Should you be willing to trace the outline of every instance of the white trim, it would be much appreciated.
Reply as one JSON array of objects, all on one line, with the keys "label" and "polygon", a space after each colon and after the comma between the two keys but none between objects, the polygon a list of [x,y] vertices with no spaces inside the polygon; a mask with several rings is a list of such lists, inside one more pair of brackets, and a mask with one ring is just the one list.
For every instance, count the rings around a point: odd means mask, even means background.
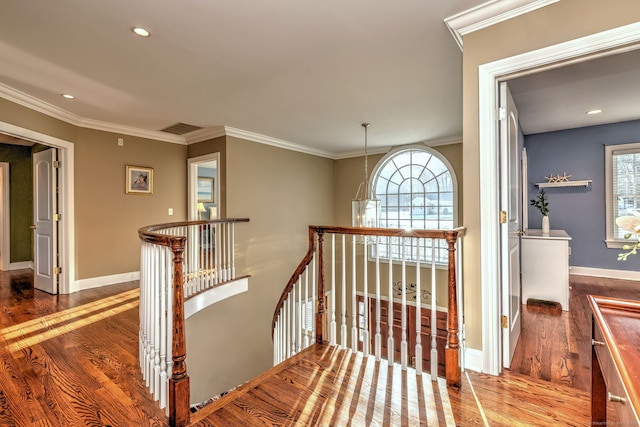
[{"label": "white trim", "polygon": [[218,152],[215,153],[208,154],[187,159],[188,173],[188,218],[192,221],[198,220],[198,214],[195,208],[197,205],[197,191],[193,190],[197,188],[197,167],[199,163],[215,161],[216,163],[216,173],[214,193],[215,197],[214,203],[216,204],[219,218],[221,214],[220,191],[220,187],[221,165]]},{"label": "white trim", "polygon": [[[462,137],[458,136],[453,137],[424,141],[413,144],[406,144],[406,146],[413,145],[431,147],[435,147],[462,143]],[[364,150],[357,150],[345,152],[337,154],[332,157],[334,160],[338,160],[350,158],[361,157],[365,155]],[[367,150],[368,155],[385,154],[399,146],[387,146],[385,147],[379,147]]]},{"label": "white trim", "polygon": [[72,293],[77,291],[75,280],[75,218],[74,165],[74,143],[1,121],[0,122],[0,132],[31,141],[40,143],[60,149],[60,159],[62,163],[61,172],[61,183],[62,191],[60,195],[59,207],[62,218],[60,222],[59,243],[61,248],[59,252],[60,260],[59,264],[62,269],[59,286],[59,293],[64,294]]},{"label": "white trim", "polygon": [[0,215],[0,229],[2,232],[2,237],[0,255],[0,270],[6,270],[10,265],[10,193],[10,164],[7,162],[0,162],[0,169],[2,185],[0,199],[1,197],[1,204],[0,208],[2,212]]},{"label": "white trim", "polygon": [[128,282],[135,281],[140,279],[140,271],[134,271],[136,272],[123,273],[105,276],[94,277],[92,278],[80,279],[76,281],[77,291],[90,289],[104,286],[109,285]]},{"label": "white trim", "polygon": [[222,285],[214,287],[187,300],[184,304],[184,315],[186,319],[206,308],[225,299],[248,291],[248,278],[244,277]]},{"label": "white trim", "polygon": [[461,50],[463,49],[463,36],[470,33],[527,13],[532,11],[557,2],[561,0],[492,0],[485,3],[452,16],[444,19],[445,23]]},{"label": "white trim", "polygon": [[616,279],[629,280],[640,281],[640,271],[636,271],[618,270],[597,268],[574,266],[570,266],[570,275],[576,275],[589,276],[609,278]]},{"label": "white trim", "polygon": [[613,212],[614,208],[613,202],[614,198],[613,189],[613,155],[615,151],[629,150],[632,151],[640,151],[640,143],[631,143],[627,144],[605,145],[605,208],[606,233],[605,242],[608,248],[620,248],[631,243],[626,240],[617,238],[614,234],[614,223],[615,221]]},{"label": "white trim", "polygon": [[464,355],[464,370],[471,370],[477,372],[482,372],[483,365],[483,352],[480,350],[470,348],[466,348]]},{"label": "white trim", "polygon": [[252,132],[225,126],[225,134],[228,136],[235,137],[276,147],[299,152],[332,159],[334,158],[334,154],[330,152],[305,146],[279,139]]},{"label": "white trim", "polygon": [[81,127],[123,134],[145,138],[186,145],[185,139],[183,137],[160,131],[151,131],[138,128],[83,118],[18,90],[4,84],[0,83],[0,97],[30,109],[73,125]]},{"label": "white trim", "polygon": [[479,135],[480,191],[480,208],[481,228],[480,232],[481,262],[482,325],[483,359],[484,372],[497,375],[501,370],[499,299],[500,284],[497,272],[500,264],[497,202],[499,195],[498,185],[497,140],[496,126],[498,122],[497,83],[511,74],[537,68],[554,63],[579,58],[585,61],[589,56],[607,51],[611,54],[632,49],[629,44],[640,43],[640,22],[632,24],[507,58],[479,66]]},{"label": "white trim", "polygon": [[33,261],[21,261],[23,262],[18,262],[10,263],[9,266],[9,270],[34,269],[34,266]]}]

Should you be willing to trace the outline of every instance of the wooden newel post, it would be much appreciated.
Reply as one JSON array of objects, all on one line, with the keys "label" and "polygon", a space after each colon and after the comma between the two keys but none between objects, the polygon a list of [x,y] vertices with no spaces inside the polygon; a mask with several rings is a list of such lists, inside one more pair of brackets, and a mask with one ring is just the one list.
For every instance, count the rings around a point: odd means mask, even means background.
[{"label": "wooden newel post", "polygon": [[445,360],[446,366],[445,373],[447,385],[459,388],[461,387],[460,345],[459,340],[458,308],[457,293],[455,247],[457,239],[457,232],[446,232],[446,239],[448,246],[449,255],[448,260],[448,326],[447,345],[445,351]]},{"label": "wooden newel post", "polygon": [[173,427],[183,427],[188,425],[190,420],[190,385],[185,362],[186,354],[183,278],[182,272],[184,247],[186,238],[171,239],[171,248],[173,255],[173,313],[172,346],[172,372],[169,381],[169,424]]},{"label": "wooden newel post", "polygon": [[324,234],[323,231],[318,231],[318,299],[316,317],[316,343],[322,344],[326,342],[324,335],[324,328],[326,317],[326,298],[324,288],[324,271],[323,248],[323,238]]}]

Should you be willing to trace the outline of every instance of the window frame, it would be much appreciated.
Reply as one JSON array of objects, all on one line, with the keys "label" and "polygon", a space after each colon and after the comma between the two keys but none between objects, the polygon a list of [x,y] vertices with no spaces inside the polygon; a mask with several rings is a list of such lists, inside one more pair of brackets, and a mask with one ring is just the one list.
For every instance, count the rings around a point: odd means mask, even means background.
[{"label": "window frame", "polygon": [[[441,153],[432,147],[420,144],[412,144],[394,148],[384,155],[376,164],[371,174],[370,179],[371,196],[377,198],[376,190],[377,186],[377,182],[380,172],[392,158],[404,152],[413,150],[422,151],[440,160],[447,169],[451,177],[452,185],[452,223],[454,228],[459,227],[459,220],[458,201],[459,197],[458,184],[458,179],[455,170],[447,158]],[[368,252],[368,256],[370,261],[374,260],[373,249],[374,244],[372,244]],[[447,263],[436,262],[436,268],[440,269],[447,268]],[[392,263],[402,263],[401,259],[392,258]],[[415,260],[405,260],[407,264],[412,265],[416,263]],[[389,258],[385,256],[379,256],[380,260],[388,260]],[[432,262],[420,261],[424,264],[429,264]],[[378,219],[380,226],[380,216]]]},{"label": "window frame", "polygon": [[640,154],[640,142],[623,144],[609,145],[605,145],[605,201],[606,211],[605,215],[606,221],[606,236],[605,241],[607,248],[613,248],[620,249],[625,245],[629,244],[629,240],[615,237],[615,229],[613,182],[613,156],[616,151],[636,152]]}]

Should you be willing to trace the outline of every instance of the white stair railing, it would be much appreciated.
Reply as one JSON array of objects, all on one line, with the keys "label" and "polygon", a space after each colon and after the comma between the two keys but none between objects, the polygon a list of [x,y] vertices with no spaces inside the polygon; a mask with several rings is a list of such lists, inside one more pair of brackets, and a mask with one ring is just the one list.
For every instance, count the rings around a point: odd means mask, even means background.
[{"label": "white stair railing", "polygon": [[[459,248],[466,229],[444,230],[401,230],[341,227],[309,227],[309,251],[294,273],[282,295],[273,318],[274,350],[274,363],[279,363],[315,342],[326,343],[361,352],[366,356],[371,354],[378,360],[385,358],[392,362],[400,363],[403,370],[412,365],[420,375],[423,369],[423,360],[430,360],[429,366],[424,366],[436,381],[439,363],[451,363],[454,369],[445,369],[449,385],[460,385],[461,349],[458,326],[462,324],[461,283],[456,277],[461,277],[461,259],[455,256],[456,244]],[[438,287],[436,270],[443,261],[448,269],[446,282]],[[437,303],[437,290],[446,286],[448,307],[440,307]],[[312,331],[307,323],[311,317],[306,311],[314,308],[316,331]],[[328,256],[324,256],[323,237],[330,234]],[[325,258],[331,265],[326,267],[330,274],[325,286],[323,265]],[[447,328],[438,335],[438,318],[441,323],[446,318]],[[430,273],[430,287],[423,288],[424,279]],[[439,360],[439,351],[446,354],[444,360]],[[400,360],[394,360],[398,349]],[[321,267],[315,272],[316,261]],[[309,299],[309,287],[313,304]],[[291,306],[299,308],[291,312]]]},{"label": "white stair railing", "polygon": [[235,224],[249,219],[222,219],[211,221],[197,221],[149,226],[138,230],[141,241],[140,276],[140,310],[139,351],[140,365],[143,377],[150,392],[161,408],[167,408],[170,425],[187,425],[189,416],[189,382],[185,364],[186,350],[184,323],[184,301],[217,286],[236,279],[235,262]]}]

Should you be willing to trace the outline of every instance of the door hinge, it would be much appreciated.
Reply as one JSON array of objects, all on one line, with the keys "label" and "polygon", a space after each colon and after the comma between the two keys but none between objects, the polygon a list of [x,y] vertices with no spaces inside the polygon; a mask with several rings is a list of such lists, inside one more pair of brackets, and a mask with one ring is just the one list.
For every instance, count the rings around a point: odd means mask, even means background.
[{"label": "door hinge", "polygon": [[53,167],[56,168],[60,168],[61,166],[61,161],[53,161]]},{"label": "door hinge", "polygon": [[61,219],[61,214],[56,213],[56,214],[53,215],[53,220],[56,221],[60,221]]},{"label": "door hinge", "polygon": [[504,107],[500,107],[498,110],[498,112],[499,120],[503,120],[506,119],[506,108]]},{"label": "door hinge", "polygon": [[61,274],[62,270],[61,267],[54,267],[53,273],[56,274]]},{"label": "door hinge", "polygon": [[507,221],[507,215],[506,211],[500,211],[499,220],[500,220],[500,224],[505,224]]},{"label": "door hinge", "polygon": [[501,318],[501,324],[502,328],[508,328],[508,317],[506,315],[502,315]]}]

